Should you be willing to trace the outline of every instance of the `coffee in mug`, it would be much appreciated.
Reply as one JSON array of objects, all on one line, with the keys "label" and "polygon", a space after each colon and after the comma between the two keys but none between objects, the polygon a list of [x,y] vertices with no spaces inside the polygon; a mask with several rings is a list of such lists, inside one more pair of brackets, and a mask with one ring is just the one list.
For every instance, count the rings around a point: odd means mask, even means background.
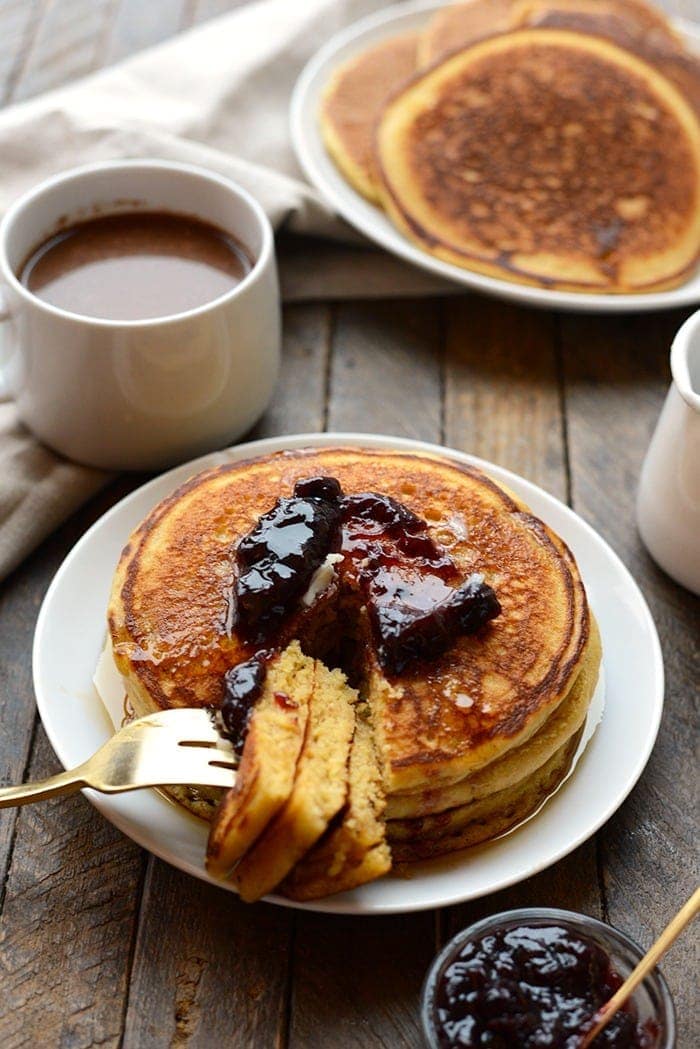
[{"label": "coffee in mug", "polygon": [[195,217],[165,212],[137,211],[97,216],[59,229],[31,252],[19,269],[19,278],[26,288],[46,302],[70,313],[111,320],[139,320],[179,314],[214,301],[233,289],[250,271],[252,264],[248,251],[227,232]]}]

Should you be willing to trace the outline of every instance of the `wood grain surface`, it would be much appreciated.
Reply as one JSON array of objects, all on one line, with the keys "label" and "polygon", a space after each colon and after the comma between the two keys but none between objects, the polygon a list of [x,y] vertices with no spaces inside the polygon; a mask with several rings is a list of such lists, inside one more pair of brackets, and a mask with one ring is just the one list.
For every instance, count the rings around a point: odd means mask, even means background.
[{"label": "wood grain surface", "polygon": [[[251,437],[328,429],[384,432],[445,443],[502,464],[566,500],[607,539],[637,578],[651,606],[662,639],[667,675],[667,704],[658,743],[638,788],[598,835],[556,866],[503,893],[446,911],[377,919],[354,919],[240,904],[230,894],[195,881],[141,851],[101,818],[81,796],[0,814],[0,1043],[1,1049],[111,1047],[292,1047],[296,1049],[389,1049],[421,1046],[417,1005],[423,975],[438,945],[466,923],[499,909],[538,902],[604,916],[647,946],[696,884],[697,767],[696,763],[699,603],[655,568],[636,538],[633,507],[639,467],[668,385],[668,347],[684,313],[596,318],[531,311],[470,295],[442,300],[303,305],[285,309],[283,373],[274,402]],[[217,0],[0,0],[0,103],[22,100],[160,40],[238,4]],[[40,602],[58,565],[86,527],[144,478],[117,481],[57,532],[0,587],[0,781],[46,776],[59,767],[35,715],[31,676],[31,640]],[[678,1008],[680,1049],[700,1045],[692,933],[686,935],[663,963]]]}]

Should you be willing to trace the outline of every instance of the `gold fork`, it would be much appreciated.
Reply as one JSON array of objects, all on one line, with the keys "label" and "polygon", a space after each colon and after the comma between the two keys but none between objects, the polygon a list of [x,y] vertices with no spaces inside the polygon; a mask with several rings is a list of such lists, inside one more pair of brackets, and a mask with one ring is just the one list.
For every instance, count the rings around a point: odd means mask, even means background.
[{"label": "gold fork", "polygon": [[230,787],[235,783],[236,758],[231,744],[219,735],[207,710],[182,708],[152,714],[130,722],[114,735],[87,761],[75,768],[38,782],[0,788],[0,808],[25,804],[51,797],[73,793],[86,786],[107,794],[116,793],[152,786],[188,785]]}]

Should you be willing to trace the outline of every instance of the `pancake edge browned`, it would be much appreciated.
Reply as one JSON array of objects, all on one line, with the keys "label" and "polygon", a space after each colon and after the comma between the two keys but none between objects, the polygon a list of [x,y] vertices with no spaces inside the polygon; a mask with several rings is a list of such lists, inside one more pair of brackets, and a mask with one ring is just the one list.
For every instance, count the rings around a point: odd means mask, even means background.
[{"label": "pancake edge browned", "polygon": [[[544,764],[585,723],[599,676],[602,653],[600,634],[595,618],[591,612],[589,636],[581,662],[567,695],[542,726],[523,743],[503,753],[493,761],[469,774],[454,784],[425,788],[418,792],[389,795],[387,799],[387,821],[401,821],[429,817],[478,801],[498,791],[514,786]],[[564,727],[562,732],[557,722],[564,711]],[[572,703],[577,713],[572,718],[567,709]],[[553,726],[557,734],[555,738],[551,738]]]},{"label": "pancake edge browned", "polygon": [[[471,7],[473,3],[464,1],[460,3],[449,3],[437,10],[423,28],[420,37],[417,54],[419,67],[422,71],[439,64],[450,55],[466,48],[482,39],[500,32],[507,32],[510,28],[510,10],[517,0],[509,0],[499,5],[492,3],[490,7],[491,14],[500,6],[501,10],[497,12],[494,23],[482,32],[470,37],[466,42],[462,39],[459,43],[447,46],[442,43],[436,48],[436,39],[439,40],[444,20],[460,14],[457,10]],[[454,31],[454,26],[451,26],[451,35]],[[474,0],[477,4],[480,0]]]},{"label": "pancake edge browned", "polygon": [[[367,53],[363,51],[342,63],[334,69],[322,93],[318,116],[318,121],[321,137],[328,153],[347,182],[358,192],[368,200],[376,204],[380,203],[379,193],[372,170],[366,170],[362,163],[355,158],[347,147],[342,134],[329,111],[333,95],[342,77],[355,67],[358,62]],[[376,43],[367,48],[367,52],[379,49],[381,45],[402,42],[412,45],[417,50],[419,34],[415,32],[406,32]],[[371,129],[369,122],[366,126]]]},{"label": "pancake edge browned", "polygon": [[599,41],[603,45],[628,55],[639,64],[648,67],[654,75],[663,80],[694,116],[692,103],[681,90],[656,66],[639,52],[622,46],[602,34],[590,33],[576,33],[571,30],[524,25],[483,36],[440,56],[429,65],[421,68],[388,98],[382,115],[374,127],[374,173],[380,204],[399,231],[403,233],[419,248],[442,261],[479,274],[508,282],[555,291],[613,295],[642,294],[673,289],[684,283],[696,270],[700,256],[700,238],[694,257],[676,271],[661,279],[628,286],[596,281],[568,281],[536,275],[514,263],[507,253],[477,253],[463,249],[448,239],[437,237],[404,209],[391,184],[382,159],[378,141],[383,116],[395,101],[430,74],[459,55],[497,37],[506,38],[527,32],[553,36],[559,34]]},{"label": "pancake edge browned", "polygon": [[[530,778],[531,783],[519,784],[500,793],[506,802],[504,811],[495,811],[485,818],[474,820],[457,832],[423,839],[417,838],[411,841],[401,841],[391,838],[391,820],[387,825],[388,839],[394,863],[405,863],[431,859],[492,841],[512,831],[525,821],[533,818],[555,793],[568,777],[585,727],[581,727],[543,767],[535,771]],[[520,793],[521,788],[536,785],[535,792],[525,789]]]}]

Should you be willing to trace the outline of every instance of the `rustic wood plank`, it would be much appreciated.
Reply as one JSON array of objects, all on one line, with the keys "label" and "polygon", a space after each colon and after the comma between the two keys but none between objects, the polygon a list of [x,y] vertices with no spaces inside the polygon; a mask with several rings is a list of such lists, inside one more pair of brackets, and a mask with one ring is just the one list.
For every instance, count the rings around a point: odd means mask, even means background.
[{"label": "rustic wood plank", "polygon": [[427,302],[384,302],[342,305],[337,308],[334,338],[327,426],[328,430],[373,432],[439,442],[441,433],[440,380],[442,328],[442,304]]},{"label": "rustic wood plank", "polygon": [[460,930],[489,915],[517,908],[541,906],[554,907],[583,913],[603,919],[604,911],[597,870],[596,841],[592,839],[554,866],[512,887],[474,901],[447,910],[442,943],[446,941]]},{"label": "rustic wood plank", "polygon": [[[373,1046],[421,1046],[417,1006],[422,980],[435,948],[435,917],[431,912],[397,918],[347,919],[299,913],[296,918],[293,994],[289,1033],[291,1049],[346,1049]],[[336,307],[327,424],[329,430],[373,431],[439,442],[442,335],[441,303],[408,303],[350,304]]]},{"label": "rustic wood plank", "polygon": [[[29,575],[18,572],[5,583],[0,591],[0,634],[3,644],[2,659],[0,663],[0,722],[2,729],[0,736],[0,782],[9,784],[21,782],[27,765],[36,717],[32,694],[30,653],[33,633],[42,591],[35,574]],[[16,821],[17,810],[3,808],[0,812],[0,887],[4,883]],[[3,893],[0,889],[0,907]]]},{"label": "rustic wood plank", "polygon": [[284,345],[280,373],[273,401],[264,416],[249,435],[251,439],[286,433],[318,432],[323,429],[331,317],[331,307],[326,305],[299,306],[287,306],[283,312]]},{"label": "rustic wood plank", "polygon": [[16,80],[38,24],[41,4],[39,0],[5,0],[0,6],[0,38],[2,45],[0,52],[0,105],[4,105],[8,98]]},{"label": "rustic wood plank", "polygon": [[[206,1047],[219,1043],[240,1046],[274,1045],[285,1029],[291,912],[263,905],[248,907],[223,891],[192,880],[151,858],[142,903],[126,1021],[125,1045]],[[285,311],[282,377],[272,405],[251,436],[260,437],[303,429],[319,429],[322,425],[328,350],[329,308],[325,306],[295,306]],[[163,912],[178,915],[177,921],[163,921]]]},{"label": "rustic wood plank", "polygon": [[493,300],[466,297],[447,301],[447,356],[445,385],[446,443],[514,470],[563,499],[567,498],[566,465],[557,363],[554,320],[551,314],[521,308]]},{"label": "rustic wood plank", "polygon": [[284,1021],[291,913],[262,903],[254,907],[241,903],[224,889],[207,885],[151,859],[143,897],[139,937],[136,946],[123,1045],[143,1048],[172,1046],[205,1049],[217,1044],[241,1047],[274,1046]]},{"label": "rustic wood plank", "polygon": [[[658,570],[642,547],[635,528],[634,503],[640,467],[669,382],[668,347],[685,314],[679,312],[623,318],[566,317],[562,329],[574,508],[600,531],[627,564],[648,598],[662,642],[667,675],[665,712],[657,744],[643,777],[624,805],[600,832],[607,918],[647,947],[697,884],[696,840],[698,801],[696,742],[698,726],[691,713],[699,676],[697,639],[700,634],[699,602]],[[661,964],[674,995],[679,1021],[678,1046],[691,1048],[700,1040],[692,960],[692,940],[686,937]]]},{"label": "rustic wood plank", "polygon": [[293,1009],[289,1045],[294,1049],[365,1049],[376,1046],[390,1049],[421,1048],[424,1044],[418,1025],[418,1010],[420,991],[427,968],[436,950],[435,926],[432,913],[391,917],[353,918],[298,914],[295,944]]},{"label": "rustic wood plank", "polygon": [[[25,807],[19,813],[16,841],[0,927],[0,967],[3,991],[0,1001],[0,1044],[6,1049],[39,1046],[118,1046],[120,1037],[128,968],[142,868],[141,852],[101,817],[86,800],[79,796]],[[57,762],[41,729],[29,770],[30,778],[41,778],[57,771]]]},{"label": "rustic wood plank", "polygon": [[[83,532],[110,506],[139,483],[137,477],[120,480],[98,495],[49,539],[21,566],[3,582],[0,591],[0,637],[4,646],[0,666],[0,723],[3,729],[0,739],[0,781],[7,783],[21,782],[29,759],[29,747],[37,718],[32,684],[31,656],[34,627],[42,599],[50,581],[65,556]],[[17,810],[0,810],[0,885],[5,878]]]},{"label": "rustic wood plank", "polygon": [[[0,1044],[4,1047],[47,1045],[83,1046],[100,1042],[116,1045],[119,1036],[142,863],[138,850],[108,825],[85,800],[79,797],[18,810],[3,810],[0,816],[0,876],[4,887],[0,925],[0,966],[3,994],[0,998]],[[70,520],[3,584],[0,594],[0,635],[4,644],[0,684],[0,716],[4,730],[0,738],[0,765],[4,782],[22,782],[29,743],[36,718],[31,679],[31,651],[34,623],[46,588],[60,562],[88,526],[110,506],[140,482],[134,477],[115,483]],[[39,728],[26,778],[48,776],[61,768]]]},{"label": "rustic wood plank", "polygon": [[32,44],[11,95],[12,101],[21,101],[89,72],[100,63],[100,46],[107,30],[112,9],[111,0],[71,0],[70,4],[57,0],[48,0]]},{"label": "rustic wood plank", "polygon": [[108,65],[135,52],[156,44],[170,37],[188,25],[190,14],[190,6],[188,0],[160,0],[156,3],[145,3],[141,0],[120,0],[114,16],[106,45],[101,54],[101,65]]}]

